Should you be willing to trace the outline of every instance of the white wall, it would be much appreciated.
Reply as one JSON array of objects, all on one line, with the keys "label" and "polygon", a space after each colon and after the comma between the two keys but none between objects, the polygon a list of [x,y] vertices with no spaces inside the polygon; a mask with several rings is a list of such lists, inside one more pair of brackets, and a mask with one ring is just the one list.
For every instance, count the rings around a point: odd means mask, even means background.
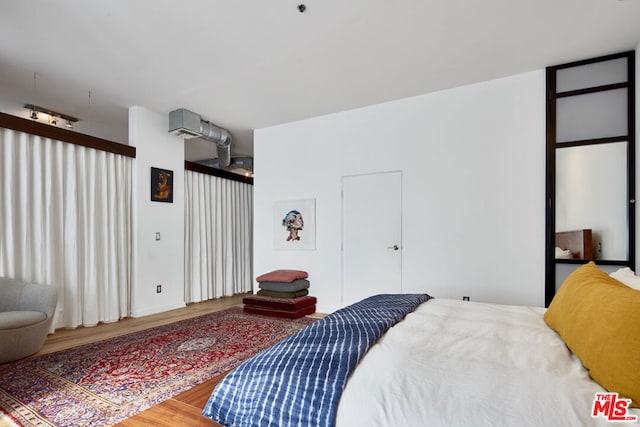
[{"label": "white wall", "polygon": [[[254,210],[254,270],[256,275],[278,268],[304,269],[310,273],[311,293],[318,298],[318,311],[328,312],[340,308],[341,280],[341,177],[346,175],[397,170],[403,171],[403,292],[426,292],[434,296],[458,298],[468,294],[472,300],[543,306],[544,295],[545,74],[542,70],[496,80],[264,129],[256,130],[254,138],[255,161]],[[316,251],[282,251],[273,249],[272,203],[276,200],[316,198]]]},{"label": "white wall", "polygon": [[[131,302],[131,316],[137,317],[169,310],[184,306],[184,153],[183,140],[168,133],[168,117],[139,107],[131,107],[129,111],[129,144],[136,147],[136,156],[134,176],[134,239],[133,244],[134,262]],[[174,190],[173,203],[150,202],[150,167],[172,170]],[[155,241],[155,232],[161,232],[161,241]],[[156,293],[157,284],[162,284],[162,293]]]}]

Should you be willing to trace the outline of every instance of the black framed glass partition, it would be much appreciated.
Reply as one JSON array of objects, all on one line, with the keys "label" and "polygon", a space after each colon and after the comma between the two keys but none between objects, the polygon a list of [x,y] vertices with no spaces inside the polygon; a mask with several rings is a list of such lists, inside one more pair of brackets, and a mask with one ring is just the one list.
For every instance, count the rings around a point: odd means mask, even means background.
[{"label": "black framed glass partition", "polygon": [[547,89],[547,139],[545,266],[545,303],[547,307],[564,278],[580,265],[592,260],[602,266],[633,266],[635,259],[635,51],[631,51],[550,67],[546,69]]}]

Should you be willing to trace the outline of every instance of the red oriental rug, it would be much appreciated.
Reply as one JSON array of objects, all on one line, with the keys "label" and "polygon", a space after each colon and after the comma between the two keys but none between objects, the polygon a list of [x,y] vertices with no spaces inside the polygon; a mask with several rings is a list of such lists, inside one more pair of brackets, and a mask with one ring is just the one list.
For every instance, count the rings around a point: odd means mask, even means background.
[{"label": "red oriental rug", "polygon": [[35,426],[110,426],[235,367],[252,356],[310,324],[314,320],[307,318],[288,320],[243,313],[240,307],[233,308],[119,337],[58,352],[0,365],[0,425]]}]

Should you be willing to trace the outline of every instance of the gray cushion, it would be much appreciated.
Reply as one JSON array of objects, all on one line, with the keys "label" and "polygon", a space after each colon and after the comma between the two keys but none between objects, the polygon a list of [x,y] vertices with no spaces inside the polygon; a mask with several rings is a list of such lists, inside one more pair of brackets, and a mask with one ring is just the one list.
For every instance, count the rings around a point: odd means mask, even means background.
[{"label": "gray cushion", "polygon": [[257,293],[257,295],[270,297],[277,298],[295,298],[308,295],[309,292],[307,288],[299,291],[291,292],[283,292],[273,291],[261,289]]},{"label": "gray cushion", "polygon": [[41,322],[47,318],[46,314],[42,312],[32,311],[8,311],[6,312],[0,312],[0,329],[4,330],[11,329],[20,328]]},{"label": "gray cushion", "polygon": [[300,279],[290,282],[276,282],[264,281],[259,283],[259,288],[270,291],[283,292],[294,292],[309,288],[310,284],[308,280],[304,279]]}]

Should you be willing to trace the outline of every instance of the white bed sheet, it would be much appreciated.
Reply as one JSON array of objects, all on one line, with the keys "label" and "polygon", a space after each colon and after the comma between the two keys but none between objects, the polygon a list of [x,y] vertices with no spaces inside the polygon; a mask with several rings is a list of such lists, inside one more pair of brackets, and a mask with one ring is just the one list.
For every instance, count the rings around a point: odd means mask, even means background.
[{"label": "white bed sheet", "polygon": [[[602,417],[592,418],[591,413],[595,393],[606,391],[588,377],[588,373],[555,332],[543,322],[544,308],[498,305],[445,299],[434,299],[424,303],[389,331],[368,352],[348,381],[339,404],[336,426],[575,426],[610,425]],[[628,415],[640,415],[640,409],[631,409]],[[614,423],[619,426],[636,425],[640,423]]]}]

